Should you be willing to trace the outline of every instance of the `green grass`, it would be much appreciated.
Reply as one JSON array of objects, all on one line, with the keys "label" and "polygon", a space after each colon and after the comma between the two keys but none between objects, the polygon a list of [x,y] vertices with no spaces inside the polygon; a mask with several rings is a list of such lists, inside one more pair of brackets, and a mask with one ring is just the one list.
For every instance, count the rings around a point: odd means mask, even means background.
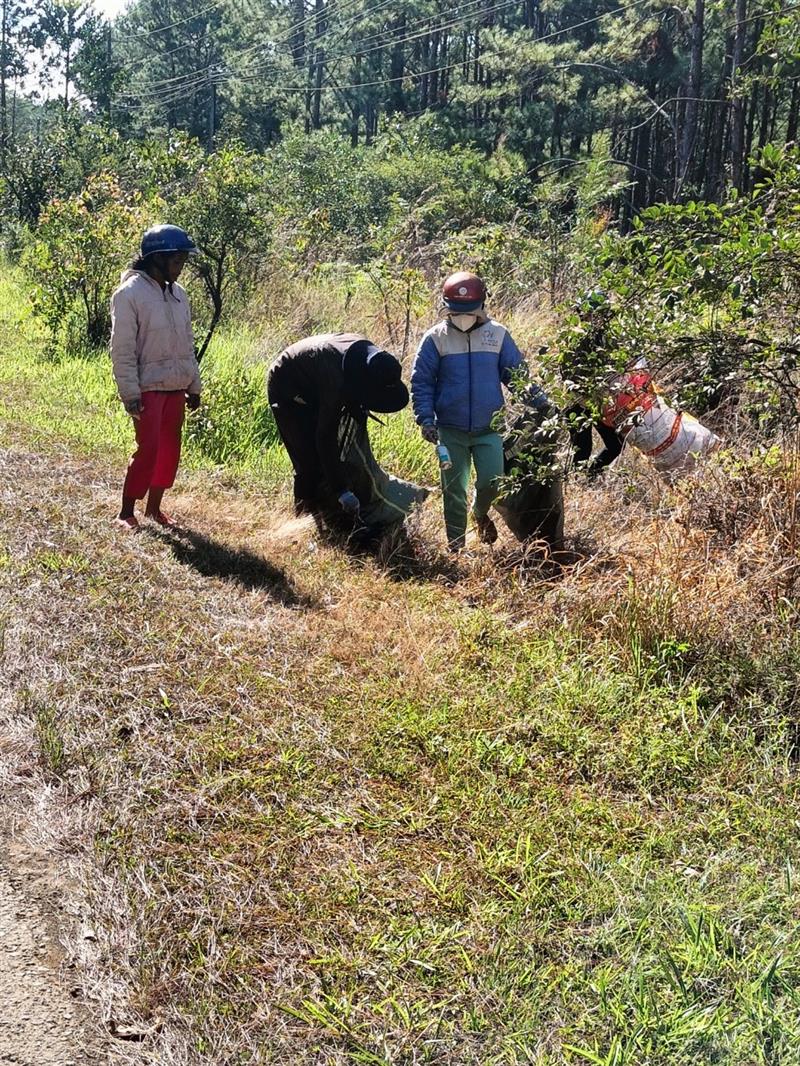
[{"label": "green grass", "polygon": [[[145,1049],[153,1061],[180,1061],[175,1049],[188,1039],[187,1062],[236,1063],[536,1066],[589,1063],[623,1066],[794,1066],[800,1062],[800,909],[796,700],[800,655],[795,606],[768,578],[782,566],[783,541],[756,525],[753,540],[709,547],[706,531],[666,520],[653,535],[647,502],[626,512],[634,543],[653,536],[662,553],[612,554],[608,537],[618,528],[595,523],[599,563],[545,582],[501,550],[453,572],[423,544],[406,573],[280,533],[280,517],[266,510],[255,524],[236,470],[256,481],[281,476],[264,410],[255,342],[221,338],[210,359],[209,431],[233,473],[211,501],[195,490],[195,524],[206,541],[150,536],[117,540],[106,519],[106,485],[95,455],[124,454],[126,425],[111,395],[106,361],[44,362],[31,339],[12,345],[7,317],[0,369],[0,439],[8,443],[6,505],[0,519],[4,643],[13,655],[1,677],[38,740],[41,764],[67,795],[94,796],[89,884],[106,973],[127,996],[128,1010],[159,1030]],[[378,434],[380,455],[405,472],[431,473],[431,453],[399,418]],[[610,486],[572,499],[610,515],[620,502]],[[51,459],[72,447],[68,482]],[[239,442],[243,408],[253,416]]]},{"label": "green grass", "polygon": [[[131,423],[116,395],[108,352],[101,350],[82,357],[44,356],[46,339],[25,298],[24,280],[17,271],[7,268],[0,272],[3,329],[14,337],[0,362],[0,382],[6,394],[0,414],[20,419],[44,436],[63,440],[87,454],[123,458],[133,446]],[[216,335],[203,361],[204,403],[199,412],[187,416],[183,461],[184,469],[202,470],[219,467],[265,484],[281,484],[289,478],[290,464],[280,443],[266,397],[266,371],[278,351],[266,350],[260,337],[247,327],[235,326]],[[372,434],[378,459],[405,476],[436,479],[433,449],[423,443],[413,428],[413,418],[409,410],[384,419],[385,425],[373,424]]]}]

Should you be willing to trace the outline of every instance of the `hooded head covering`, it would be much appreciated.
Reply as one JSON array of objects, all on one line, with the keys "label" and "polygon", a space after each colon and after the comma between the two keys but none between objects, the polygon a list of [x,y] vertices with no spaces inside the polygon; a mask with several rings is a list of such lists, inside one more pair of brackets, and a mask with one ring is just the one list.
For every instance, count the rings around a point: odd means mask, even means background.
[{"label": "hooded head covering", "polygon": [[367,340],[355,342],[348,350],[343,361],[344,382],[348,406],[355,406],[367,411],[390,413],[400,411],[409,403],[409,393],[401,378],[402,369],[400,362],[391,354],[379,348]]}]

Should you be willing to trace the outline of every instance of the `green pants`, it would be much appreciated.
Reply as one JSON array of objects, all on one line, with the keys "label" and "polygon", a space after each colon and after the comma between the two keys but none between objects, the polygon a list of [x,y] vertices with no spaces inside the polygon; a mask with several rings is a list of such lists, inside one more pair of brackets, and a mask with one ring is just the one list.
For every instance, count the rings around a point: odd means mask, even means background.
[{"label": "green pants", "polygon": [[453,467],[441,473],[445,523],[448,542],[451,547],[464,547],[467,522],[467,494],[471,462],[476,470],[476,482],[472,509],[475,516],[481,518],[486,516],[498,492],[498,482],[504,471],[502,439],[499,433],[492,431],[468,432],[446,427],[439,427],[440,442],[448,448]]}]

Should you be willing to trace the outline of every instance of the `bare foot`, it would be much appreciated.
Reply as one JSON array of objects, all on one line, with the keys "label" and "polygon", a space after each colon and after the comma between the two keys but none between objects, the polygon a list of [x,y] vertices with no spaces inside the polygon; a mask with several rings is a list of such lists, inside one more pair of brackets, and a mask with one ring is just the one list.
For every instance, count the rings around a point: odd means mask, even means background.
[{"label": "bare foot", "polygon": [[140,528],[139,523],[135,516],[121,517],[123,516],[117,516],[114,520],[115,524],[129,532],[137,532]]}]

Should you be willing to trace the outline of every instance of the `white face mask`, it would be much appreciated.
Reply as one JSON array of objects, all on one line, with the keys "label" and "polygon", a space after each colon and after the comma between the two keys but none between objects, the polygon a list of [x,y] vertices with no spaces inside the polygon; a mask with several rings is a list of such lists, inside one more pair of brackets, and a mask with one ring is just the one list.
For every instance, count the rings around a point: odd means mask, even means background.
[{"label": "white face mask", "polygon": [[471,313],[463,313],[459,314],[451,314],[449,317],[451,323],[458,329],[463,332],[469,331],[478,321],[478,315]]}]

